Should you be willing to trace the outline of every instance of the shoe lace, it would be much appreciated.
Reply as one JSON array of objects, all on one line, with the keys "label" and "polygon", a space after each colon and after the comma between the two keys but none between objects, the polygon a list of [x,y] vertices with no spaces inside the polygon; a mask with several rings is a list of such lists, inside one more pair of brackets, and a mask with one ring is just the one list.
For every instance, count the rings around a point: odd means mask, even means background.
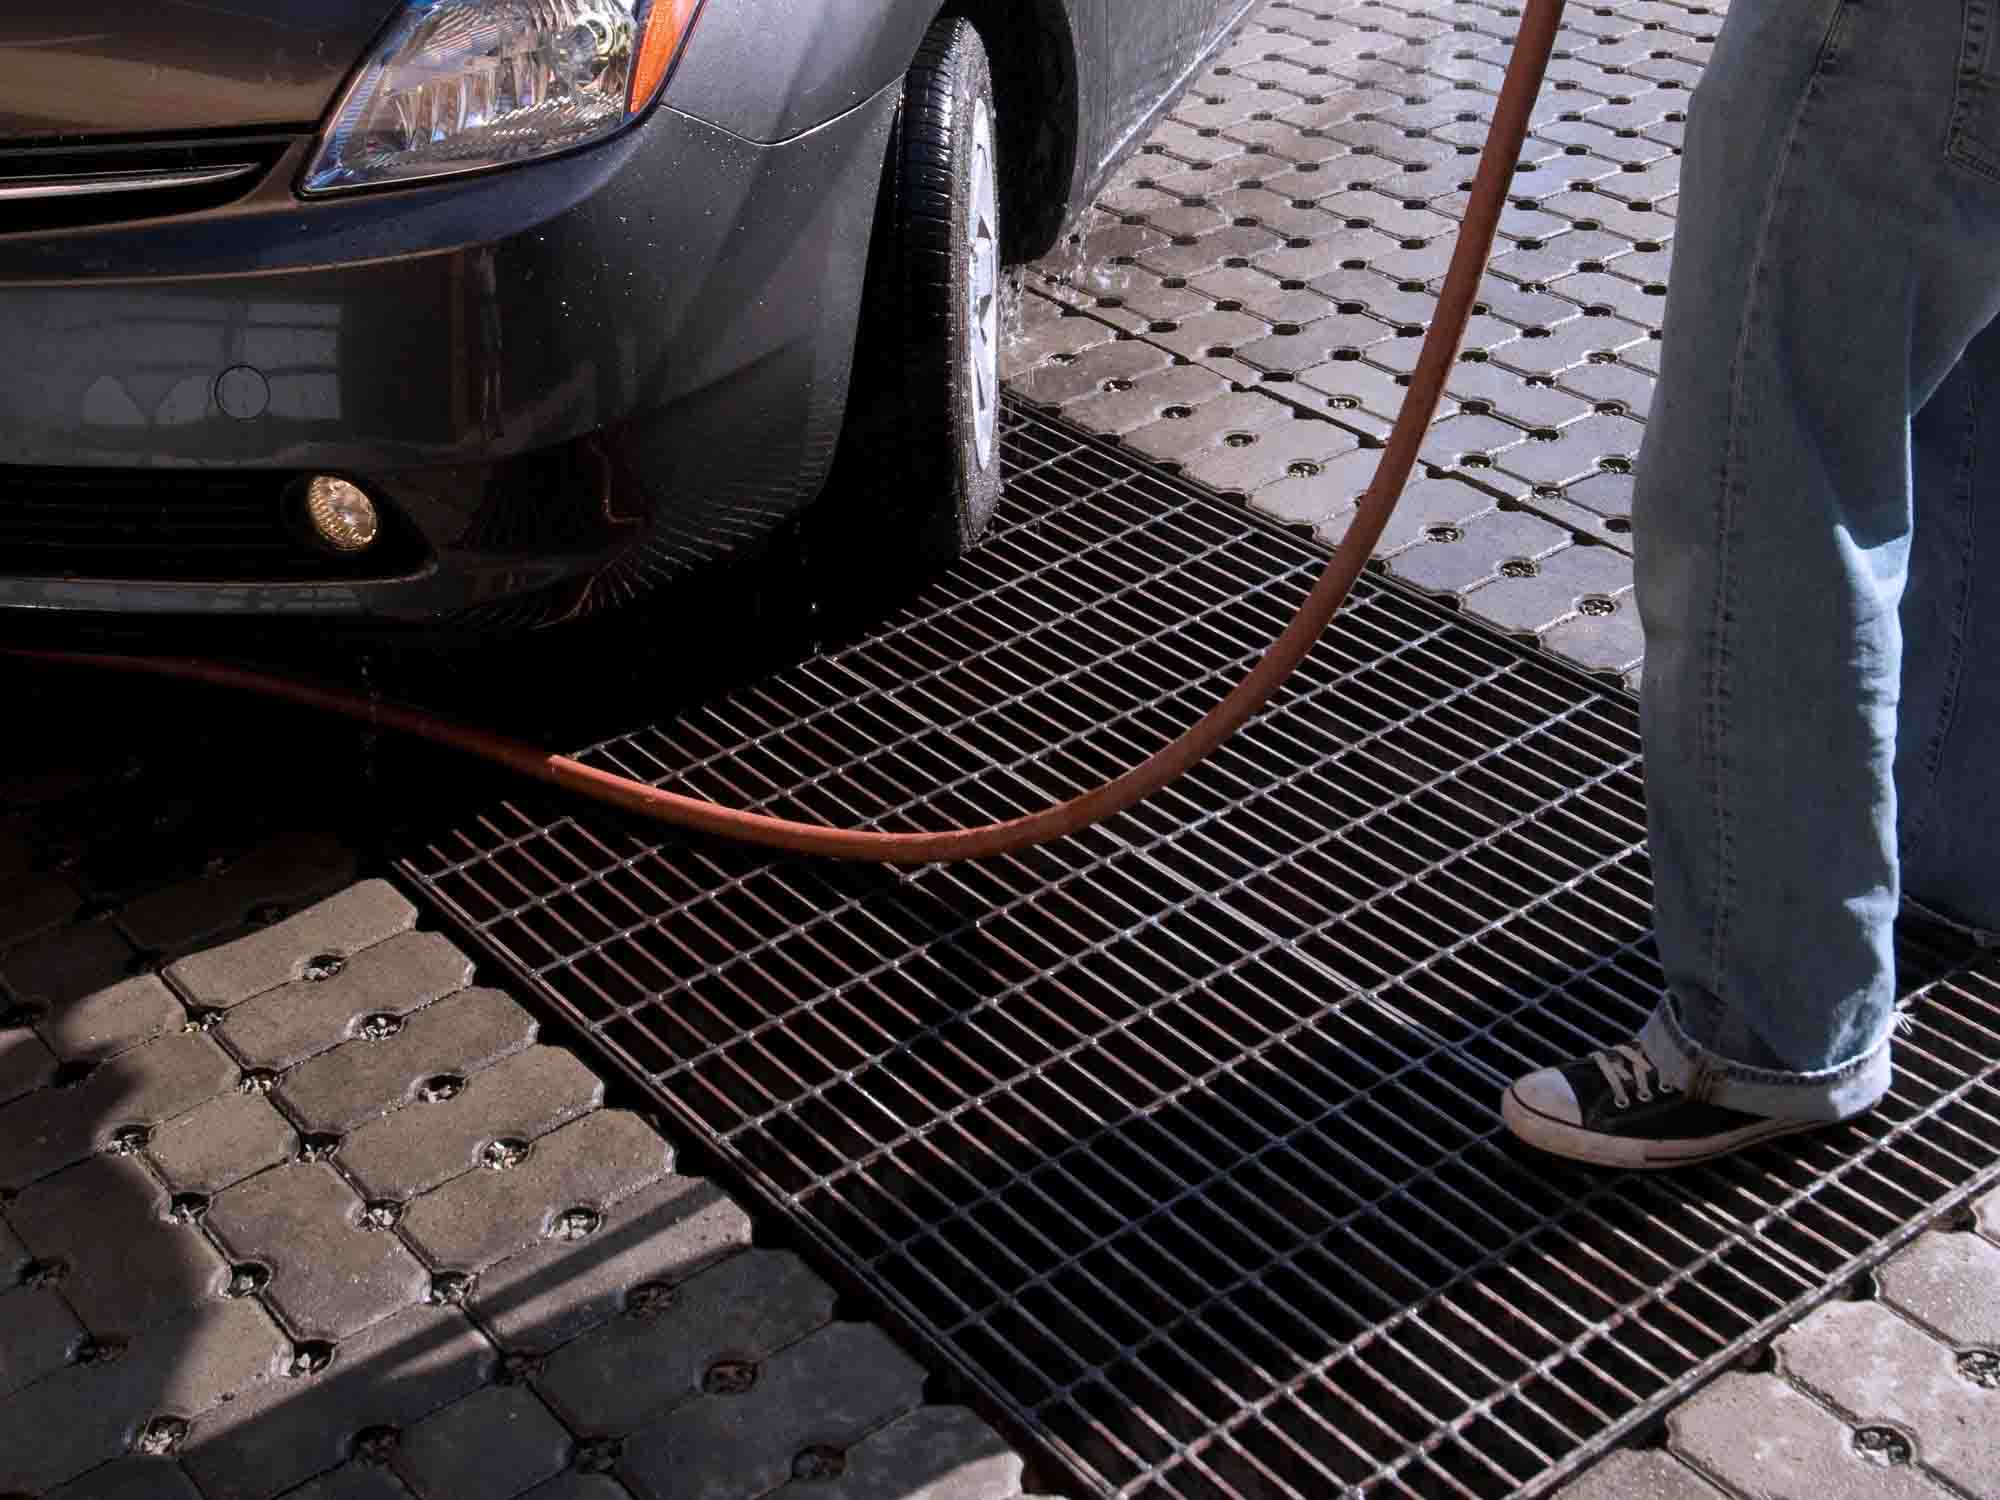
[{"label": "shoe lace", "polygon": [[[1625,1109],[1634,1097],[1641,1103],[1650,1102],[1656,1093],[1667,1094],[1676,1092],[1676,1088],[1662,1079],[1658,1069],[1636,1042],[1618,1044],[1607,1050],[1593,1053],[1590,1060],[1597,1066],[1610,1088],[1615,1107]],[[1633,1091],[1628,1097],[1628,1085]]]}]

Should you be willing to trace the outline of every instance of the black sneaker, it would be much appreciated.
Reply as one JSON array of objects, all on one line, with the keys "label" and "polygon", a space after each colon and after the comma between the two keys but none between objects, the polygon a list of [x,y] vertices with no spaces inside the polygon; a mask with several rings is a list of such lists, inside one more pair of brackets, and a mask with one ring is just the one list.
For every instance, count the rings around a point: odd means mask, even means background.
[{"label": "black sneaker", "polygon": [[1768,1139],[1816,1128],[1820,1121],[1763,1117],[1719,1107],[1666,1084],[1636,1039],[1559,1067],[1532,1072],[1515,1081],[1502,1096],[1502,1118],[1522,1142],[1562,1157],[1601,1166],[1638,1169],[1658,1169],[1710,1161]]}]

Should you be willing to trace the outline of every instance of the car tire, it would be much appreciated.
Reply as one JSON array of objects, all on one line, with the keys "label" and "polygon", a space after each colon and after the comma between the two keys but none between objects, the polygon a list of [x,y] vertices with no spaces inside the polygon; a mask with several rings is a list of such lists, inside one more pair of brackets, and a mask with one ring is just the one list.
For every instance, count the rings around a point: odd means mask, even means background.
[{"label": "car tire", "polygon": [[948,16],[933,24],[908,72],[890,143],[871,247],[839,486],[867,495],[873,564],[906,549],[926,568],[943,565],[975,543],[991,522],[1001,491],[1000,444],[1001,226],[994,82],[985,47],[968,21]]}]

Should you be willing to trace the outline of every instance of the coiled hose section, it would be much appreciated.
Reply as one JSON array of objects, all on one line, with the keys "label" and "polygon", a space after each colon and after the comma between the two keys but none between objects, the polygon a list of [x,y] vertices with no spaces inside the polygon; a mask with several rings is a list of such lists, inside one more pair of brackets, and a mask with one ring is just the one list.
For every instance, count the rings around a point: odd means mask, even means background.
[{"label": "coiled hose section", "polygon": [[799,854],[910,866],[1004,855],[1069,835],[1130,808],[1203,760],[1258,712],[1296,668],[1346,600],[1402,494],[1444,389],[1471,314],[1563,14],[1563,0],[1528,0],[1433,321],[1380,463],[1348,529],[1295,618],[1233,691],[1180,737],[1119,777],[1072,799],[1005,822],[952,830],[900,832],[836,828],[776,818],[680,795],[408,706],[380,703],[345,690],[209,660],[2,648],[0,654],[46,663],[96,667],[241,689],[388,728],[482,758],[510,771],[638,817],[717,837]]}]

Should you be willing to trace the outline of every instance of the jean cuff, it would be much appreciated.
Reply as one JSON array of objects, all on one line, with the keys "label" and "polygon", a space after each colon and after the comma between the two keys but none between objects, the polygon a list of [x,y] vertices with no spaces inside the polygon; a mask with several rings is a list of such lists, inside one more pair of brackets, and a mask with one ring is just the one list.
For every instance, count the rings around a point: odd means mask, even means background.
[{"label": "jean cuff", "polygon": [[1793,1072],[1752,1067],[1726,1059],[1695,1043],[1682,1027],[1670,1000],[1664,998],[1640,1034],[1640,1047],[1659,1069],[1663,1081],[1695,1098],[1731,1110],[1766,1118],[1838,1121],[1867,1111],[1886,1093],[1892,1076],[1890,1042],[1887,1038],[1869,1053],[1834,1068],[1810,1072]]}]

